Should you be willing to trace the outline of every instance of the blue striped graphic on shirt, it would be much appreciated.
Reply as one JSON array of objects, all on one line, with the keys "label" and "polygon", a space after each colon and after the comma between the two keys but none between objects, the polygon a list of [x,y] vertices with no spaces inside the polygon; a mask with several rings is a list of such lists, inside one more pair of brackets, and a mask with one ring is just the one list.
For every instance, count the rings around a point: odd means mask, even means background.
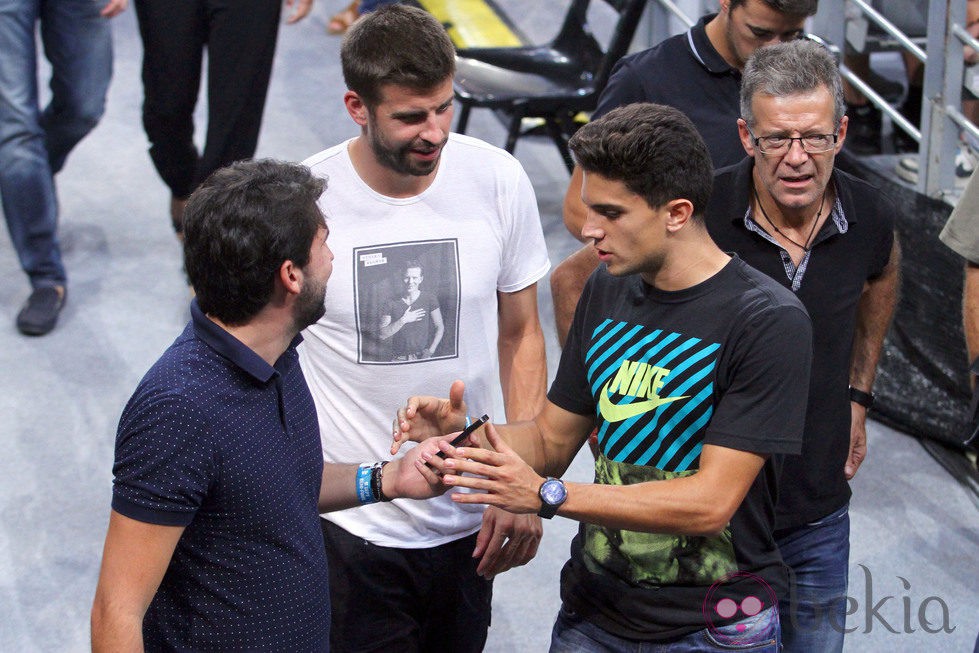
[{"label": "blue striped graphic on shirt", "polygon": [[667,471],[684,471],[697,468],[705,429],[713,412],[713,374],[720,345],[678,333],[609,319],[596,326],[585,356],[587,377],[597,405],[599,444],[605,456],[616,462],[652,466]]}]

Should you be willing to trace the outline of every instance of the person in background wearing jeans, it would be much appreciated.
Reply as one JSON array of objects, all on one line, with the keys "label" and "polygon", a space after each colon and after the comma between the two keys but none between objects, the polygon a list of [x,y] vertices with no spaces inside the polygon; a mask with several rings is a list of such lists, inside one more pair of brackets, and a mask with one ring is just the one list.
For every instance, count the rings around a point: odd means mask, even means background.
[{"label": "person in background wearing jeans", "polygon": [[[57,236],[58,206],[53,176],[61,170],[71,149],[94,128],[103,114],[107,89],[112,75],[112,47],[109,20],[127,8],[127,0],[0,0],[0,197],[13,246],[34,290],[15,320],[18,330],[25,335],[44,335],[54,328],[66,298],[67,279]],[[38,71],[36,31],[39,24],[44,53],[51,65],[51,100],[42,111],[38,103]]]},{"label": "person in background wearing jeans", "polygon": [[814,325],[812,378],[786,381],[810,385],[802,455],[784,457],[780,478],[775,537],[785,562],[793,572],[792,592],[780,600],[785,651],[811,653],[842,650],[845,626],[849,552],[849,483],[866,455],[866,415],[873,402],[872,388],[881,347],[896,304],[900,256],[893,230],[894,205],[876,188],[833,167],[836,155],[844,145],[848,126],[839,71],[830,53],[811,41],[794,41],[756,50],[745,67],[741,86],[739,132],[748,159],[716,172],[713,195],[707,212],[710,235],[724,251],[735,252],[750,265],[793,291],[806,307]]}]

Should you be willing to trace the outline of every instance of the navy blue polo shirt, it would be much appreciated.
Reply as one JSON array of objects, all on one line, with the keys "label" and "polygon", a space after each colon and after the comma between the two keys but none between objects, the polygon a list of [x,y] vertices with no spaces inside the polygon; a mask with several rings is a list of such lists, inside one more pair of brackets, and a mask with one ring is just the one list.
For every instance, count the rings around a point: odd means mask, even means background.
[{"label": "navy blue polo shirt", "polygon": [[323,463],[315,406],[298,363],[295,339],[273,367],[202,313],[195,300],[191,305],[192,321],[141,381],[122,414],[117,434],[112,507],[116,512],[141,522],[185,527],[160,586],[146,614],[143,629],[146,649],[323,651],[328,649],[330,614],[327,568],[317,510]]},{"label": "navy blue polo shirt", "polygon": [[672,106],[686,115],[693,123],[706,143],[715,169],[736,163],[746,156],[738,133],[737,120],[740,116],[739,100],[741,73],[729,65],[710,43],[704,27],[715,15],[707,15],[685,33],[673,36],[646,50],[624,57],[614,67],[608,84],[600,97],[593,119],[600,117],[615,108],[637,102],[648,102]]}]

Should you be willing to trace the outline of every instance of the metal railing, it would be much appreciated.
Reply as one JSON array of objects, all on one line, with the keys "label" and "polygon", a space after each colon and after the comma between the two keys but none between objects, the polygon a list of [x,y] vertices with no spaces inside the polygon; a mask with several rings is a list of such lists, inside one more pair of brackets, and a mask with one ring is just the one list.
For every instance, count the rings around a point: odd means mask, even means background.
[{"label": "metal railing", "polygon": [[967,131],[979,140],[979,128],[962,114],[961,107],[964,69],[962,47],[967,44],[979,50],[979,42],[965,31],[965,0],[929,0],[925,50],[889,21],[864,0],[820,0],[819,11],[813,21],[812,31],[831,43],[845,44],[850,23],[855,20],[865,20],[874,24],[894,39],[899,46],[925,64],[923,91],[921,125],[913,125],[841,61],[841,75],[890,118],[896,129],[901,129],[919,144],[917,191],[936,198],[947,198],[955,187],[955,160],[961,131]]},{"label": "metal railing", "polygon": [[[865,0],[819,0],[819,10],[810,23],[810,34],[823,43],[838,57],[842,76],[890,119],[895,129],[901,129],[919,144],[919,172],[916,190],[933,197],[947,197],[955,187],[955,160],[959,145],[959,134],[964,130],[979,140],[979,128],[961,112],[964,65],[961,54],[963,44],[979,50],[979,41],[965,31],[965,0],[930,0],[924,50],[919,44],[921,40],[905,34]],[[925,64],[921,125],[911,123],[842,61],[843,45],[854,20],[865,20],[876,25],[898,46]],[[650,0],[644,16],[645,28],[640,30],[649,46],[691,26],[704,13],[716,10],[716,3],[709,0]],[[864,44],[859,42],[857,50],[863,50]],[[941,54],[929,58],[928,52]]]}]

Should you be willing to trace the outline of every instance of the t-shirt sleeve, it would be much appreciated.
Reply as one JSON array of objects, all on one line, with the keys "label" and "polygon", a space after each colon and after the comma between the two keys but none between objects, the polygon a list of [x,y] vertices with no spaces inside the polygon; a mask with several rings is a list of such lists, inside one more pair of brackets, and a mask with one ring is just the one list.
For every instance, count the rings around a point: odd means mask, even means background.
[{"label": "t-shirt sleeve", "polygon": [[949,218],[940,234],[940,238],[944,244],[968,261],[974,263],[979,263],[979,175],[973,174],[963,194]]},{"label": "t-shirt sleeve", "polygon": [[738,335],[734,338],[730,351],[723,353],[723,369],[719,370],[718,385],[719,398],[705,436],[705,443],[762,454],[800,454],[808,395],[812,351],[812,329],[809,317],[801,306],[784,305],[766,309],[746,320]]},{"label": "t-shirt sleeve", "polygon": [[516,178],[505,206],[508,214],[506,218],[507,225],[506,240],[503,250],[503,259],[497,284],[497,290],[501,292],[516,292],[530,286],[545,276],[550,268],[550,263],[544,238],[535,194],[528,176],[521,166],[514,160],[516,168]]},{"label": "t-shirt sleeve", "polygon": [[215,472],[216,453],[206,433],[204,415],[191,399],[172,391],[154,390],[144,387],[137,390],[121,416],[116,440],[112,508],[119,513],[136,520],[159,525],[187,526],[204,501]]}]

